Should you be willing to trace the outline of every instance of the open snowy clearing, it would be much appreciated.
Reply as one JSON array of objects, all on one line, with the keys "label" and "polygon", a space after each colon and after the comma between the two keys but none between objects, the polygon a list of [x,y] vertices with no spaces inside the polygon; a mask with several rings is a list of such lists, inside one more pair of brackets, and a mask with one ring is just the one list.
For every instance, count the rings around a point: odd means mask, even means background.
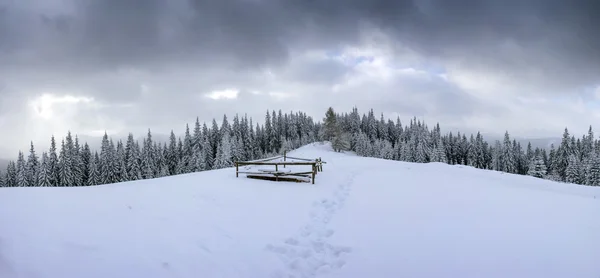
[{"label": "open snowy clearing", "polygon": [[316,179],[316,184],[262,181],[236,177],[234,168],[141,181],[91,187],[63,188],[1,188],[0,193],[0,278],[25,277],[275,277],[441,277],[600,277],[600,188],[556,183],[545,180],[436,163],[416,164],[360,157],[332,152],[328,145],[314,144],[289,153],[294,156],[309,158],[322,157],[327,163]]}]

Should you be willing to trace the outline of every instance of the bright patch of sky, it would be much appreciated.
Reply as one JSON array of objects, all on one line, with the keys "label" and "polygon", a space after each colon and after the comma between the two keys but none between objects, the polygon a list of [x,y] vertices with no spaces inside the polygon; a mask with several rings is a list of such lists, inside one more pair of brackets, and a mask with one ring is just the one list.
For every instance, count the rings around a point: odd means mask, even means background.
[{"label": "bright patch of sky", "polygon": [[446,67],[432,63],[421,61],[417,63],[402,63],[391,59],[382,55],[384,53],[372,53],[372,55],[365,55],[373,51],[369,49],[352,49],[344,51],[337,50],[335,51],[327,51],[325,54],[327,58],[341,61],[346,65],[350,67],[355,67],[364,64],[372,64],[378,59],[385,59],[386,68],[403,71],[408,69],[429,74],[430,75],[435,75],[445,79],[447,72]]},{"label": "bright patch of sky", "polygon": [[207,97],[215,100],[224,99],[234,99],[238,97],[239,91],[238,89],[224,89],[226,90],[222,90],[214,91],[210,93],[206,94]]}]

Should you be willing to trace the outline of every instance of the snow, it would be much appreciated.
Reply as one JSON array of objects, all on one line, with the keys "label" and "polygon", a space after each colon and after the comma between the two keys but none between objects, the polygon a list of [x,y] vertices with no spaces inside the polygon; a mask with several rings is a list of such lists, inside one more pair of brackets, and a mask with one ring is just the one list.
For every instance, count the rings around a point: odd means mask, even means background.
[{"label": "snow", "polygon": [[558,183],[539,179],[440,163],[418,164],[361,157],[333,152],[329,145],[316,143],[289,153],[294,157],[321,158],[327,162],[316,178],[316,184],[266,181],[236,177],[232,168],[140,181],[90,187],[60,188],[1,188],[0,197],[0,277],[91,277],[365,277],[600,277],[600,188]]}]

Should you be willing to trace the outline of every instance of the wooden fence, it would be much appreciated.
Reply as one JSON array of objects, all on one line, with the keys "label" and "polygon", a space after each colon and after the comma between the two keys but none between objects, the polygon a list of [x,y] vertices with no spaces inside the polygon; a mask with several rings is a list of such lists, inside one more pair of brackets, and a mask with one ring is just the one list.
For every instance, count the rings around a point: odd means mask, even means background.
[{"label": "wooden fence", "polygon": [[[315,184],[315,178],[318,172],[322,172],[324,163],[321,158],[311,159],[291,157],[284,153],[284,155],[264,159],[249,161],[235,161],[236,177],[239,177],[239,174],[247,174],[248,178],[262,179],[280,181],[303,181],[297,178],[300,177],[310,178],[313,184]],[[240,171],[239,166],[275,166],[275,171],[271,170],[259,169],[255,171]],[[281,165],[284,169],[287,166],[311,166],[311,171],[302,171],[296,172],[280,170]],[[283,161],[274,161],[274,160],[283,158]],[[287,161],[289,160],[295,160],[297,161]]]}]

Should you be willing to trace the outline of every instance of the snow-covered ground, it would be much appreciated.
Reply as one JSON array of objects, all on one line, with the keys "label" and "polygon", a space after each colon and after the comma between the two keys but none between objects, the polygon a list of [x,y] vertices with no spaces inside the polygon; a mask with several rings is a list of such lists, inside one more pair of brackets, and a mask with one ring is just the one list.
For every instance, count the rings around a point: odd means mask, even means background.
[{"label": "snow-covered ground", "polygon": [[142,181],[92,187],[68,188],[1,188],[0,193],[0,277],[122,278],[143,277],[345,277],[478,277],[535,277],[600,278],[600,188],[561,184],[533,178],[436,163],[416,164],[382,160],[335,153],[326,145],[314,144],[295,151],[289,155],[310,158],[322,157],[327,163],[316,179],[316,184],[276,182],[236,178],[234,168]]}]

